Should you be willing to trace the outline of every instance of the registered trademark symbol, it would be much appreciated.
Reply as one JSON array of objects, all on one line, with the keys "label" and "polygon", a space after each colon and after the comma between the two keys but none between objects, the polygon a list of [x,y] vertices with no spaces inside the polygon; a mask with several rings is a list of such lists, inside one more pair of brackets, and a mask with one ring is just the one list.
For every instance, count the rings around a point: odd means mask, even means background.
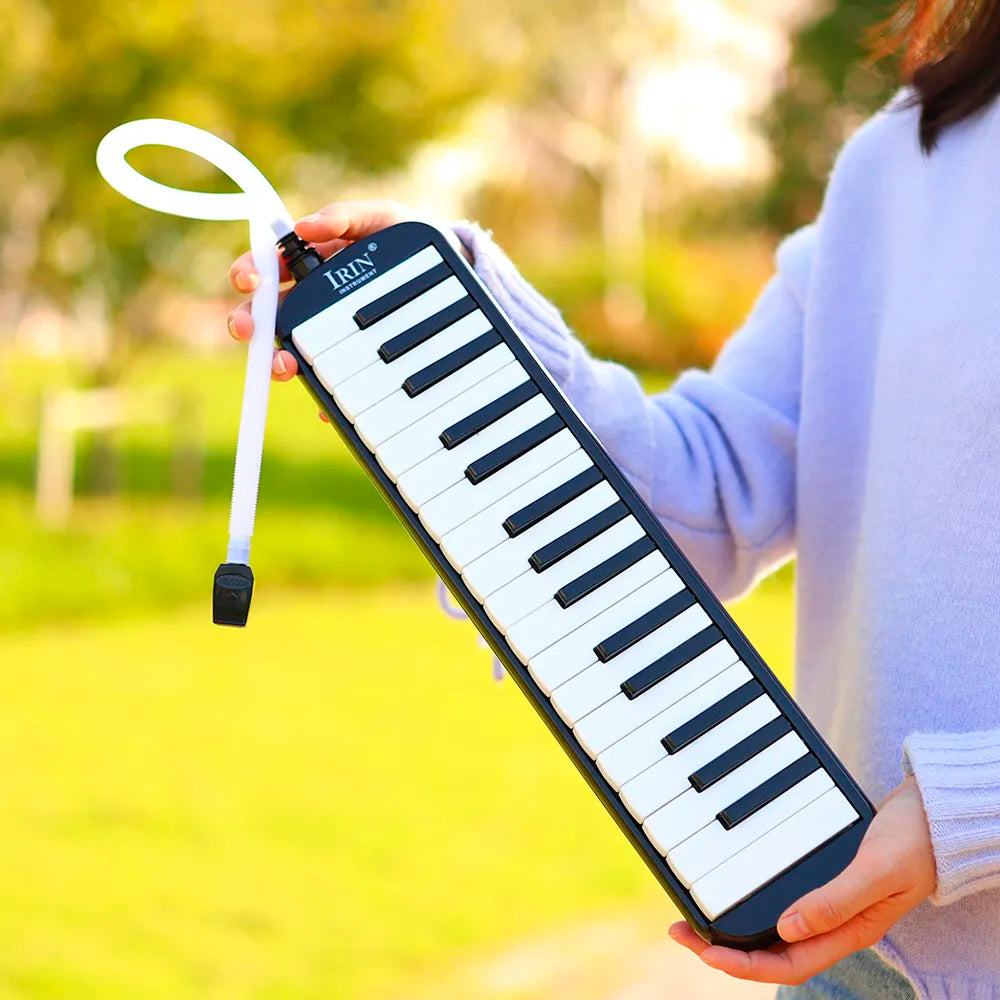
[{"label": "registered trademark symbol", "polygon": [[373,242],[369,242],[367,246],[368,251],[375,251],[377,248],[377,244]]}]

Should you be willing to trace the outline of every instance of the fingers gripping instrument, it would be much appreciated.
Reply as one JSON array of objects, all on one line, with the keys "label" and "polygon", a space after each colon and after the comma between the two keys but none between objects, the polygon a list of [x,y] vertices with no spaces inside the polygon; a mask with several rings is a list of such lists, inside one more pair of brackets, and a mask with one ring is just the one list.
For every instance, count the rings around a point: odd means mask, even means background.
[{"label": "fingers gripping instrument", "polygon": [[[213,594],[213,619],[217,624],[245,626],[254,584],[248,558],[255,520],[269,391],[279,280],[277,241],[287,256],[296,256],[299,270],[321,263],[320,255],[294,236],[292,219],[271,184],[248,158],[217,136],[190,125],[167,119],[142,119],[122,124],[104,136],[96,152],[98,169],[109,184],[135,203],[160,212],[201,220],[246,220],[249,224],[253,262],[260,279],[250,307],[255,328],[249,346],[236,454],[227,555],[215,574]],[[146,177],[128,163],[125,156],[135,148],[149,145],[177,148],[203,158],[229,176],[241,190],[237,193],[203,193],[173,188]]]}]

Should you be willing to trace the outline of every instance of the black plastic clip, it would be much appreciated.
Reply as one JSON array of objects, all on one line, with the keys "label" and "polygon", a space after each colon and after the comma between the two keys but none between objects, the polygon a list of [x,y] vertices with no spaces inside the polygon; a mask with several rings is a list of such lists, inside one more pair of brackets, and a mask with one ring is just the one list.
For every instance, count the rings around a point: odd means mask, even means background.
[{"label": "black plastic clip", "polygon": [[223,563],[216,570],[213,589],[213,623],[220,625],[242,627],[246,625],[252,597],[254,579],[252,571],[248,565],[236,563]]}]

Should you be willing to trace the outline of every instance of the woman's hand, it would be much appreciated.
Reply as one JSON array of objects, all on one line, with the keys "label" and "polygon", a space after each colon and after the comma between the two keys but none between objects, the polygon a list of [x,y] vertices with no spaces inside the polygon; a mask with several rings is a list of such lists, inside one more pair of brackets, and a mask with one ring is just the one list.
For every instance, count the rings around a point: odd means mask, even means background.
[{"label": "woman's hand", "polygon": [[800,984],[843,958],[880,940],[896,921],[928,897],[936,886],[936,867],[921,796],[914,777],[908,778],[892,792],[874,819],[853,862],[835,879],[797,901],[783,913],[776,928],[784,942],[766,950],[747,952],[706,944],[685,922],[671,926],[670,937],[699,955],[704,963],[739,979],[791,985]]},{"label": "woman's hand", "polygon": [[[375,232],[400,222],[417,218],[415,211],[392,201],[333,202],[312,215],[305,217],[296,224],[295,231],[299,236],[315,245],[317,250],[326,258],[346,246]],[[253,266],[251,254],[247,252],[234,262],[229,273],[229,281],[237,292],[251,294],[257,286],[259,278]],[[248,341],[254,331],[249,302],[245,302],[228,314],[227,323],[231,336],[240,341]],[[286,351],[275,351],[272,366],[272,379],[279,382],[289,381],[297,372],[297,363],[293,355]],[[281,282],[291,281],[291,276],[281,262]]]}]

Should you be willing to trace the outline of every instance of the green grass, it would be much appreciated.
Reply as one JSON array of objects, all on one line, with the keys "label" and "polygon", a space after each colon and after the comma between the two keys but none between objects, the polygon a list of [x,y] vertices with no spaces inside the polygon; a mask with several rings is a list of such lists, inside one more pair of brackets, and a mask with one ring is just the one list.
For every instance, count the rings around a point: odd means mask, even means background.
[{"label": "green grass", "polygon": [[[166,430],[146,425],[121,434],[117,442],[119,490],[111,496],[93,494],[86,436],[77,465],[80,495],[66,529],[48,530],[35,519],[32,496],[36,440],[35,419],[41,388],[67,382],[67,372],[53,366],[18,363],[0,384],[0,538],[0,629],[28,627],[40,622],[93,617],[114,618],[143,611],[162,610],[195,600],[208,590],[214,568],[224,558],[236,431],[242,382],[242,353],[201,357],[195,371],[179,354],[149,354],[133,370],[127,384],[141,390],[158,387],[184,388],[197,402],[205,457],[202,494],[192,499],[170,493],[170,448]],[[333,430],[317,419],[314,405],[299,385],[285,385],[273,391],[252,563],[260,579],[274,586],[361,585],[428,579],[431,571]]]},{"label": "green grass", "polygon": [[[148,619],[38,629],[0,638],[0,753],[5,777],[0,786],[0,936],[0,997],[71,1000],[162,997],[231,1000],[357,1000],[400,995],[473,950],[501,946],[573,918],[637,903],[669,920],[672,912],[656,884],[512,683],[495,684],[472,629],[437,613],[429,587],[282,594],[265,585],[257,595],[252,627],[243,632],[212,628],[205,603]],[[770,583],[738,609],[738,617],[784,677],[788,677],[790,632],[787,587]]]},{"label": "green grass", "polygon": [[[19,364],[0,373],[0,762],[0,936],[0,1000],[191,998],[218,1000],[394,1000],[415,995],[463,957],[517,942],[569,922],[636,905],[665,924],[673,916],[665,897],[512,683],[497,685],[471,627],[447,620],[435,607],[427,565],[331,429],[321,424],[299,386],[275,387],[253,563],[258,579],[252,623],[247,631],[218,630],[208,623],[209,579],[223,551],[242,366],[239,353],[203,359],[192,373],[180,358],[149,355],[130,375],[135,387],[182,386],[201,401],[206,472],[201,497],[187,500],[170,494],[166,432],[146,427],[120,436],[120,492],[108,498],[90,490],[86,449],[80,463],[81,494],[66,530],[44,529],[33,517],[34,416],[40,389],[67,377],[58,368]],[[787,681],[791,656],[789,570],[760,587],[735,613],[753,641]]]}]

